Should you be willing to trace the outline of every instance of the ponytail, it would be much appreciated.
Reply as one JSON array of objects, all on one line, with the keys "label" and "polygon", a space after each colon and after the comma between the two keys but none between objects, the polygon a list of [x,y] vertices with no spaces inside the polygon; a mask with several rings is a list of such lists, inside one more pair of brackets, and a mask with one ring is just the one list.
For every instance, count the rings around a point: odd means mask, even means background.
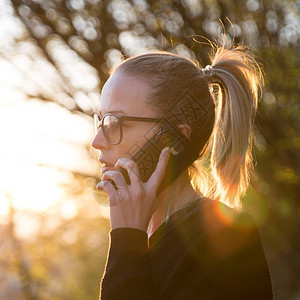
[{"label": "ponytail", "polygon": [[252,150],[254,117],[256,112],[258,99],[258,91],[262,84],[262,78],[260,69],[252,56],[249,55],[241,45],[235,48],[227,49],[223,47],[218,48],[211,59],[211,68],[209,68],[209,81],[214,85],[218,85],[218,92],[216,96],[216,106],[215,125],[212,134],[212,149],[210,165],[215,183],[214,198],[216,198],[232,207],[241,208],[241,203],[239,199],[245,192],[249,184],[249,172],[253,168],[252,157]]}]

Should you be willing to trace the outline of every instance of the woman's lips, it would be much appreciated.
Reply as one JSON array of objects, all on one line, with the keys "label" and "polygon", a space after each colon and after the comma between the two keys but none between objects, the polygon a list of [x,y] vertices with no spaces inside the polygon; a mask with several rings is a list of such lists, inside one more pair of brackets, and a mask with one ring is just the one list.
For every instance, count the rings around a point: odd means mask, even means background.
[{"label": "woman's lips", "polygon": [[115,167],[108,162],[99,157],[98,160],[103,166],[102,166],[101,170],[103,174],[107,171],[114,168]]}]

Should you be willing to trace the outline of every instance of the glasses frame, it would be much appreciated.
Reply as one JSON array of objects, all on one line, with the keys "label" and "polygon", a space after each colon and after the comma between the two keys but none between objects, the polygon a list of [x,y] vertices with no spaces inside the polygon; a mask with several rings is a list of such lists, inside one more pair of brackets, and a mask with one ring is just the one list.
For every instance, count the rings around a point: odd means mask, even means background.
[{"label": "glasses frame", "polygon": [[151,122],[156,123],[154,122],[159,122],[163,119],[161,118],[143,117],[127,116],[123,116],[112,113],[108,113],[106,114],[101,118],[100,114],[96,113],[93,115],[94,119],[95,131],[97,135],[101,127],[103,127],[104,118],[109,115],[117,118],[119,122],[120,126],[120,137],[119,141],[114,143],[110,142],[108,137],[105,132],[104,130],[103,132],[104,136],[108,143],[113,144],[111,145],[116,145],[121,143],[123,139],[123,129],[122,129],[124,120],[125,121],[132,121],[147,122]]}]

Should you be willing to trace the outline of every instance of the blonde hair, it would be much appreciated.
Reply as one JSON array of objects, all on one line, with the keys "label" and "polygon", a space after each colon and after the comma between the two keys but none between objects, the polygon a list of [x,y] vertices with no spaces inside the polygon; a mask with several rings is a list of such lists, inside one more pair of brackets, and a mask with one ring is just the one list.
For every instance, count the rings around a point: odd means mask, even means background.
[{"label": "blonde hair", "polygon": [[[256,112],[258,99],[258,91],[262,84],[262,78],[261,71],[254,58],[250,55],[245,47],[240,45],[225,47],[225,43],[221,46],[214,45],[211,57],[211,67],[203,69],[198,62],[180,56],[176,54],[160,51],[143,54],[128,58],[114,69],[111,73],[119,71],[141,78],[150,84],[150,91],[147,98],[150,105],[152,105],[159,115],[177,124],[189,124],[192,130],[190,139],[199,152],[199,159],[192,164],[189,169],[190,178],[194,187],[204,195],[221,201],[232,207],[241,208],[240,197],[245,193],[249,183],[249,171],[253,168],[252,157],[252,152],[254,117]],[[184,99],[189,102],[193,102],[198,108],[201,118],[188,118],[183,110],[185,104]],[[210,89],[213,85],[215,92]],[[196,112],[195,108],[191,114]]]}]

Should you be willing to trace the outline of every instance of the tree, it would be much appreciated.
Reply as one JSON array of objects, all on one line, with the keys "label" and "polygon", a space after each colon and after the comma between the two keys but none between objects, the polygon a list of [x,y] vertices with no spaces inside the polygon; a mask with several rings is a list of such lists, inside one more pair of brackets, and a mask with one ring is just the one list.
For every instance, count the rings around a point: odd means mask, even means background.
[{"label": "tree", "polygon": [[[299,203],[298,199],[300,162],[298,155],[300,141],[299,136],[299,72],[300,68],[299,51],[300,43],[299,22],[300,1],[252,0],[243,1],[227,0],[184,0],[180,1],[136,0],[70,0],[66,1],[56,0],[15,0],[10,2],[15,20],[21,22],[23,31],[0,51],[1,55],[9,60],[24,73],[21,66],[16,64],[15,56],[26,55],[29,66],[49,71],[43,82],[30,81],[34,88],[20,87],[29,97],[36,97],[45,101],[54,101],[69,110],[90,116],[98,104],[100,91],[108,77],[110,69],[124,58],[151,49],[161,49],[174,52],[198,60],[204,67],[208,62],[208,39],[212,41],[223,32],[237,42],[243,42],[253,48],[265,73],[265,87],[257,120],[256,143],[256,176],[253,180],[253,185],[248,194],[243,200],[244,206],[254,217],[258,224],[264,239],[267,253],[271,258],[271,266],[277,297],[283,299],[295,297],[299,291],[296,282],[296,275],[299,270],[297,248],[299,251]],[[283,282],[281,275],[284,273],[289,282]]]}]

